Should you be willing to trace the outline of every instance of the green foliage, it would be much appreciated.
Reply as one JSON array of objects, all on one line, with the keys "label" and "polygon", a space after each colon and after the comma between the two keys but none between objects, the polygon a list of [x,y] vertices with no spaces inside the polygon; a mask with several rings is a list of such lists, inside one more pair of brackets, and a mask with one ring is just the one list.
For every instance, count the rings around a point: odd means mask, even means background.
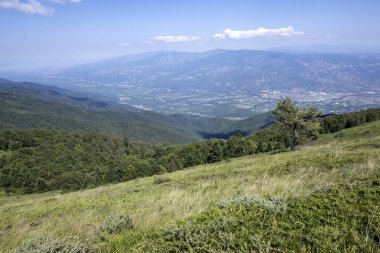
[{"label": "green foliage", "polygon": [[[192,166],[216,162],[235,157],[279,150],[284,150],[292,146],[294,135],[294,131],[285,124],[273,124],[249,137],[244,138],[238,133],[225,140],[215,139],[183,145],[157,146],[134,143],[125,138],[110,137],[97,133],[75,132],[66,132],[50,130],[14,130],[0,131],[0,188],[9,193],[31,193],[55,190],[71,191],[104,184],[124,181],[181,170]],[[313,137],[308,129],[300,127],[298,131],[299,139],[301,143]],[[360,112],[361,118],[376,119],[374,111]],[[328,120],[330,127],[335,121],[329,117],[321,121]],[[291,107],[291,111],[296,109]]]},{"label": "green foliage", "polygon": [[[228,138],[232,132],[241,131],[245,133],[249,133],[262,127],[273,121],[273,117],[267,113],[253,116],[253,117],[237,122],[219,118],[203,117],[175,114],[177,115],[167,115],[151,112],[135,112],[120,109],[120,105],[113,108],[112,104],[105,104],[104,109],[95,109],[97,104],[89,103],[97,100],[90,99],[83,101],[76,101],[85,108],[74,106],[65,105],[66,101],[57,100],[56,96],[46,98],[51,93],[45,91],[42,92],[30,91],[26,87],[22,87],[23,93],[22,97],[0,92],[0,130],[15,129],[38,129],[42,128],[53,129],[58,129],[68,131],[87,131],[103,133],[111,136],[126,137],[132,141],[137,142],[155,144],[181,144],[193,142],[202,138],[218,137],[223,138]],[[11,83],[9,87],[14,87],[10,90],[17,90],[18,83]],[[37,94],[38,99],[31,98]],[[3,144],[0,138],[0,149]],[[42,101],[37,99],[48,100],[49,102]],[[66,99],[66,95],[61,97]],[[41,88],[43,85],[37,85]]]},{"label": "green foliage", "polygon": [[245,143],[242,137],[239,133],[237,133],[228,139],[227,144],[227,152],[230,158],[231,157],[239,157],[245,154]]},{"label": "green foliage", "polygon": [[321,128],[320,133],[333,133],[343,129],[352,127],[371,122],[378,120],[380,120],[380,109],[370,109],[363,111],[344,114],[337,115],[333,115],[325,118],[321,121]]},{"label": "green foliage", "polygon": [[[257,143],[257,148],[256,153],[266,152],[272,150],[283,150],[291,147],[293,140],[293,134],[291,129],[284,124],[272,124],[267,127],[246,138],[251,140],[255,143]],[[336,132],[349,127],[361,125],[369,122],[379,120],[380,118],[380,109],[368,109],[368,110],[357,112],[330,116],[320,119],[320,125],[319,132],[323,134]],[[305,143],[309,139],[313,140],[317,138],[315,131],[311,132],[300,129],[299,134],[299,144]],[[338,132],[336,138],[343,137],[344,133]],[[347,124],[348,120],[352,123]]]},{"label": "green foliage", "polygon": [[224,157],[224,146],[225,142],[224,141],[220,141],[216,139],[212,139],[207,142],[211,143],[209,145],[209,150],[207,158],[207,163],[212,163],[221,161]]},{"label": "green foliage", "polygon": [[380,210],[378,206],[380,199],[380,177],[374,179],[343,185],[339,185],[325,191],[316,192],[308,197],[299,199],[289,199],[286,204],[286,208],[279,212],[273,212],[273,208],[281,205],[268,205],[274,201],[254,198],[244,198],[222,206],[224,208],[213,208],[184,222],[180,222],[175,225],[169,226],[155,233],[150,233],[149,239],[145,242],[141,250],[145,252],[265,252],[269,251],[288,252],[374,252],[380,251]]},{"label": "green foliage", "polygon": [[[154,184],[154,177],[137,179],[132,181],[64,194],[53,192],[29,195],[7,196],[0,197],[0,227],[1,233],[0,252],[11,252],[26,240],[50,236],[57,239],[66,236],[77,236],[90,245],[99,248],[99,252],[134,252],[153,241],[152,248],[147,247],[145,252],[170,252],[168,244],[164,237],[159,237],[165,242],[155,249],[155,245],[159,243],[153,234],[162,235],[160,227],[175,223],[178,219],[182,220],[173,227],[179,234],[172,244],[184,247],[198,237],[200,242],[209,238],[218,245],[227,242],[237,245],[238,249],[232,252],[257,252],[261,250],[246,251],[247,239],[256,239],[256,246],[263,242],[261,251],[304,252],[332,252],[328,246],[332,239],[337,241],[337,251],[346,252],[378,252],[378,248],[370,246],[377,240],[375,228],[380,226],[375,221],[379,216],[378,199],[379,194],[375,188],[361,190],[354,190],[357,181],[378,184],[380,157],[379,149],[380,121],[353,128],[342,130],[344,136],[337,139],[334,134],[322,135],[318,141],[306,145],[297,152],[289,152],[265,154],[234,159],[216,164],[209,164],[163,176],[171,179],[169,183]],[[108,234],[97,234],[97,228],[103,225],[109,214],[133,213],[134,229],[123,229],[120,233]],[[368,236],[368,242],[364,249],[356,247],[352,238],[348,237],[347,249],[339,248],[344,243],[340,241],[345,234],[350,233],[360,241],[362,237],[362,232],[357,230],[361,223]],[[148,151],[137,146],[133,150],[128,146],[128,156],[134,156],[134,150],[142,150],[141,158],[151,156],[155,159],[179,150],[172,146],[163,148],[155,158],[155,148]],[[186,223],[200,217],[205,217],[196,224],[190,235],[177,225]],[[224,252],[218,248],[207,245],[203,248],[197,248],[192,252]],[[210,212],[211,208],[222,215],[206,217],[203,212]],[[272,242],[282,242],[281,251],[274,247],[268,249]],[[286,247],[294,243],[306,247],[297,249]],[[312,250],[310,242],[304,243],[303,240],[314,240],[313,245],[319,250]],[[10,151],[0,151],[0,155],[9,156]],[[208,146],[202,142],[195,147],[203,148]],[[236,229],[229,227],[230,222],[234,222]],[[330,194],[328,189],[339,190]],[[298,203],[302,203],[301,207],[293,207]],[[299,234],[300,240],[294,239]],[[369,200],[375,195],[373,202]]]},{"label": "green foliage", "polygon": [[20,141],[13,141],[9,143],[8,146],[10,151],[14,151],[19,149],[23,147],[23,143]]},{"label": "green foliage", "polygon": [[58,240],[49,238],[45,239],[40,239],[27,241],[22,245],[13,251],[15,253],[87,253],[94,252],[91,247],[76,240],[65,238]]},{"label": "green foliage", "polygon": [[227,208],[235,206],[247,206],[255,204],[265,208],[270,211],[275,212],[285,212],[286,210],[286,202],[284,197],[278,196],[273,196],[269,198],[265,198],[260,196],[244,196],[238,198],[218,203],[217,206],[221,208]]},{"label": "green foliage", "polygon": [[[43,128],[70,131],[86,131],[102,133],[113,136],[126,137],[135,142],[162,144],[167,144],[172,143],[176,144],[187,143],[200,139],[193,129],[181,129],[181,121],[158,114],[152,113],[147,114],[143,113],[132,112],[124,110],[92,110],[69,106],[57,103],[41,101],[27,97],[20,97],[0,92],[0,130],[15,129],[39,129]],[[0,139],[0,147],[3,146]]]},{"label": "green foliage", "polygon": [[0,154],[0,187],[8,192],[27,193],[42,192],[56,190],[71,191],[103,184],[127,181],[135,178],[161,174],[167,172],[173,172],[188,167],[201,164],[218,162],[229,157],[235,157],[254,153],[255,145],[251,140],[244,139],[239,135],[232,136],[228,141],[215,139],[179,146],[154,147],[147,145],[133,143],[124,138],[109,137],[98,133],[74,132],[67,132],[48,130],[8,130],[0,132],[2,154]]},{"label": "green foliage", "polygon": [[[10,130],[0,132],[0,137],[5,144],[4,147],[7,155],[2,157],[2,166],[0,166],[0,186],[9,192],[22,192],[27,193],[48,191],[51,190],[75,190],[89,186],[113,181],[111,179],[114,175],[114,161],[121,159],[125,152],[125,148],[124,144],[121,140],[94,133],[74,133],[46,130]],[[17,143],[17,148],[11,148],[13,143]]]},{"label": "green foliage", "polygon": [[[288,97],[284,99],[280,99],[275,110],[275,114],[282,116],[277,122],[289,128],[292,132],[292,141],[291,150],[295,150],[296,145],[298,145],[301,137],[300,136],[302,131],[308,133],[312,136],[318,129],[319,125],[314,119],[320,114],[319,110],[313,107],[305,108],[301,108],[297,107],[293,101]],[[269,148],[268,146],[266,151],[270,151]]]},{"label": "green foliage", "polygon": [[43,192],[47,191],[48,187],[48,186],[44,178],[39,177],[36,179],[35,188],[37,192]]},{"label": "green foliage", "polygon": [[[291,130],[287,127],[283,125],[279,124],[273,124],[255,133],[252,136],[246,137],[254,143],[257,143],[257,147],[255,151],[257,153],[261,153],[269,151],[268,148],[272,150],[280,150],[290,148],[292,143],[292,134]],[[302,134],[301,135],[300,143],[306,140],[306,135]]]}]

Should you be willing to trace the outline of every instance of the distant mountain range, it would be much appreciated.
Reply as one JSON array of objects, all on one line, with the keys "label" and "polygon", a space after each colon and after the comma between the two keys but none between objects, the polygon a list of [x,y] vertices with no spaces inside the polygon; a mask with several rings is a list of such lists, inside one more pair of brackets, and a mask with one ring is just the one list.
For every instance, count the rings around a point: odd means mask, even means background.
[{"label": "distant mountain range", "polygon": [[183,53],[166,51],[122,57],[97,63],[85,65],[65,70],[59,73],[61,76],[118,85],[122,82],[143,87],[182,89],[199,89],[210,92],[225,92],[244,91],[248,94],[254,95],[263,90],[290,89],[328,90],[338,92],[356,91],[361,88],[378,88],[380,84],[380,55],[318,54],[290,54],[275,52],[267,52],[247,50],[234,51],[220,50],[215,50],[204,53]]},{"label": "distant mountain range", "polygon": [[93,92],[108,99],[140,108],[167,113],[186,113],[192,115],[216,116],[230,118],[240,118],[271,110],[280,96],[289,96],[301,103],[307,104],[312,103],[326,112],[346,112],[380,105],[380,54],[359,53],[347,54],[286,53],[248,50],[233,51],[229,50],[214,50],[202,53],[190,53],[163,51],[125,56],[96,63],[83,65],[63,70],[41,74],[36,80],[84,92]]},{"label": "distant mountain range", "polygon": [[149,111],[140,110],[127,106],[88,97],[83,94],[60,88],[27,82],[14,82],[4,79],[0,79],[0,130],[19,128],[23,129],[42,128],[56,129],[72,131],[93,131],[115,136],[123,136],[133,141],[156,144],[178,144],[192,142],[203,138],[220,137],[228,137],[237,132],[248,134],[265,126],[273,121],[273,116],[269,113],[258,115],[252,118],[241,121],[234,121],[212,117],[204,117],[178,114],[170,115],[161,114]]}]

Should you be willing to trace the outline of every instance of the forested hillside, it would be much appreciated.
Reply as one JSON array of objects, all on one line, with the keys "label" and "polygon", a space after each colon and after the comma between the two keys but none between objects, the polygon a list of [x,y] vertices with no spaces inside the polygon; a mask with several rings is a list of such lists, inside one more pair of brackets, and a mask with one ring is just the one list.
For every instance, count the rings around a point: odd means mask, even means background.
[{"label": "forested hillside", "polygon": [[214,139],[181,146],[173,146],[163,147],[131,143],[126,139],[111,137],[96,133],[72,132],[65,132],[50,130],[9,130],[0,132],[0,187],[8,192],[27,193],[55,190],[74,190],[109,183],[120,182],[136,178],[171,172],[196,165],[217,162],[230,157],[236,157],[254,153],[256,148],[254,143],[243,139],[240,135],[233,136],[228,141]]},{"label": "forested hillside", "polygon": [[131,140],[139,142],[162,143],[185,143],[200,139],[195,134],[185,133],[156,121],[138,115],[132,112],[102,111],[90,110],[72,107],[61,104],[41,101],[26,97],[21,97],[8,94],[0,93],[0,129],[10,129],[14,128],[27,129],[38,129],[42,128],[66,130],[71,131],[94,131],[104,133],[113,136],[128,136]]},{"label": "forested hillside", "polygon": [[[197,165],[217,162],[236,157],[273,151],[286,151],[291,145],[292,141],[291,130],[279,124],[273,124],[244,139],[239,133],[232,136],[227,140],[215,139],[195,142],[190,144],[162,146],[135,143],[126,138],[112,137],[97,133],[75,132],[69,132],[53,130],[12,130],[0,131],[0,188],[9,193],[29,193],[56,190],[71,191],[110,183],[121,182],[137,178],[172,172]],[[380,109],[372,109],[367,111],[331,116],[319,120],[321,124],[320,133],[334,132],[340,129],[352,127],[380,119]],[[301,141],[306,142],[311,139],[315,139],[319,136],[303,132]]]}]

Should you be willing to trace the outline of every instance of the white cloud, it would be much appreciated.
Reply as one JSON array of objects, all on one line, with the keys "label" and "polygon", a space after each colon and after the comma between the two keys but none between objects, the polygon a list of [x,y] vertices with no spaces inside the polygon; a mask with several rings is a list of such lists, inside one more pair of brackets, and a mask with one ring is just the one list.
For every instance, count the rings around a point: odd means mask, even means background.
[{"label": "white cloud", "polygon": [[188,36],[184,35],[176,36],[171,36],[167,35],[165,36],[158,36],[154,38],[154,41],[161,42],[169,43],[182,42],[188,42],[200,40],[200,37],[198,36]]},{"label": "white cloud", "polygon": [[[23,1],[19,0],[0,0],[0,8],[7,9],[14,9],[23,13],[28,14],[36,14],[46,16],[51,15],[53,14],[55,10],[51,8],[45,6],[40,3],[42,2],[35,0],[27,0]],[[51,0],[49,1],[62,4],[67,3],[79,3],[82,1],[80,0]]]},{"label": "white cloud", "polygon": [[53,14],[54,10],[50,8],[44,6],[39,2],[35,0],[29,0],[26,2],[21,2],[18,0],[0,0],[0,8],[7,9],[15,9],[23,13],[30,14],[37,14],[46,16],[49,15]]},{"label": "white cloud", "polygon": [[212,38],[221,39],[245,39],[263,37],[283,37],[299,35],[304,35],[304,32],[300,31],[295,31],[293,27],[291,26],[287,26],[289,27],[283,28],[272,29],[262,28],[263,27],[253,30],[248,30],[238,31],[232,30],[228,28],[226,29],[221,33],[215,34]]},{"label": "white cloud", "polygon": [[119,45],[122,47],[126,47],[130,46],[130,43],[120,43]]}]

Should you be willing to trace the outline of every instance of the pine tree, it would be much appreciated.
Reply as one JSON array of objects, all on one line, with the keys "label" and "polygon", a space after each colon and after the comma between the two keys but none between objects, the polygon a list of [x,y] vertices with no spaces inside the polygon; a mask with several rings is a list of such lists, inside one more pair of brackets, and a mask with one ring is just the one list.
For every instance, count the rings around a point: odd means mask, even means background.
[{"label": "pine tree", "polygon": [[281,116],[281,118],[278,122],[290,128],[293,134],[293,138],[291,148],[293,152],[299,143],[300,137],[300,131],[309,132],[315,132],[318,128],[318,126],[314,120],[320,113],[317,109],[313,107],[303,108],[297,107],[293,101],[288,97],[284,99],[280,99],[278,103],[276,109],[274,113]]}]

